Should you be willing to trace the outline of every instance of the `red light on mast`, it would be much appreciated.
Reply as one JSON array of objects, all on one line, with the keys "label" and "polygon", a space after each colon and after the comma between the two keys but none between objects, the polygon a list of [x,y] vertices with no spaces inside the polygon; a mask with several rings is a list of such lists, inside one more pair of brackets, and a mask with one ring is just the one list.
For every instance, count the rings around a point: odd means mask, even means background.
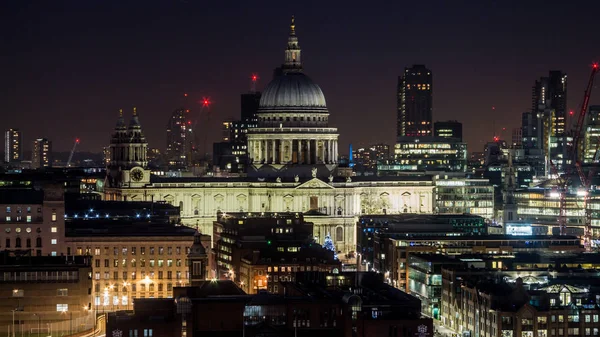
[{"label": "red light on mast", "polygon": [[593,66],[594,69],[598,68],[598,63],[594,63]]},{"label": "red light on mast", "polygon": [[574,115],[574,111],[571,110],[569,113],[571,116]]},{"label": "red light on mast", "polygon": [[189,95],[186,93],[184,93],[184,97],[187,97]]},{"label": "red light on mast", "polygon": [[203,107],[209,107],[211,103],[212,103],[208,97],[203,97],[201,103]]},{"label": "red light on mast", "polygon": [[77,139],[75,140],[78,145],[80,143],[80,139],[79,138],[75,138]]}]

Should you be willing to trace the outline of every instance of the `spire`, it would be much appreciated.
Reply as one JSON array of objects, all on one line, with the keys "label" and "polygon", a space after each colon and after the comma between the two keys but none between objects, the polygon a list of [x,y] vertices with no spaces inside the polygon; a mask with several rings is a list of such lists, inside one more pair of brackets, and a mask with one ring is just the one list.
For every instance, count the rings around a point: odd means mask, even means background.
[{"label": "spire", "polygon": [[117,121],[116,128],[114,129],[121,130],[126,128],[126,126],[123,115],[123,110],[121,109],[119,109],[119,117]]},{"label": "spire", "polygon": [[130,129],[135,128],[139,128],[141,127],[138,116],[137,109],[136,107],[133,107],[133,112],[132,117],[130,121],[129,127]]},{"label": "spire", "polygon": [[285,61],[282,67],[284,73],[298,72],[302,72],[301,52],[300,48],[298,44],[298,40],[295,29],[296,27],[295,22],[295,18],[293,15],[291,19],[290,30],[287,46],[285,53]]},{"label": "spire", "polygon": [[290,31],[290,36],[295,36],[295,17],[293,14],[291,18]]}]

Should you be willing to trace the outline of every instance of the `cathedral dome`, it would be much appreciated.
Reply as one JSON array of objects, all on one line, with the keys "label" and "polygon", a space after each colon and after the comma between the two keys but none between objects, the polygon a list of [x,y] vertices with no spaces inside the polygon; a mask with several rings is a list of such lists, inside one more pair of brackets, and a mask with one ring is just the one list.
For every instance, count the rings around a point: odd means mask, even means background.
[{"label": "cathedral dome", "polygon": [[262,94],[259,105],[259,110],[322,110],[326,109],[326,103],[324,95],[320,87],[316,84],[307,76],[301,72],[285,72],[277,77],[267,85]]}]

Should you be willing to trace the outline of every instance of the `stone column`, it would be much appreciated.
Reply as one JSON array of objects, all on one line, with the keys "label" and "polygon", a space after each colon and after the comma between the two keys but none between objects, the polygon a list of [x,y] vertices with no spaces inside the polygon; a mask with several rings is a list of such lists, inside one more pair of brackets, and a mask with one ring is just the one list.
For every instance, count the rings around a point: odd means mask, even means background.
[{"label": "stone column", "polygon": [[330,164],[332,163],[332,142],[331,140],[327,140],[327,163]]},{"label": "stone column", "polygon": [[338,161],[338,142],[336,139],[334,142],[334,163],[337,163]]},{"label": "stone column", "polygon": [[300,139],[298,139],[298,163],[300,164],[304,164],[304,156],[303,145],[303,141]]},{"label": "stone column", "polygon": [[273,164],[277,163],[276,154],[276,140],[272,140],[272,162]]},{"label": "stone column", "polygon": [[262,160],[262,140],[258,140],[257,143],[258,150],[257,153],[257,160],[259,164]]},{"label": "stone column", "polygon": [[311,139],[307,140],[307,164],[311,164],[312,159],[311,154]]}]

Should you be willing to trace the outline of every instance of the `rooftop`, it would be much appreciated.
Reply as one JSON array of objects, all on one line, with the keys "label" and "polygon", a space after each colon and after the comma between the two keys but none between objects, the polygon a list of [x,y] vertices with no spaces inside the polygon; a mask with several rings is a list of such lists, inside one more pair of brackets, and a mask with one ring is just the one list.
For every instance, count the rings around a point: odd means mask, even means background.
[{"label": "rooftop", "polygon": [[163,237],[168,236],[172,237],[176,236],[180,236],[192,238],[196,232],[195,229],[185,226],[161,223],[147,222],[136,222],[120,220],[102,219],[95,221],[91,221],[83,219],[76,219],[66,222],[66,237],[141,237],[156,236]]},{"label": "rooftop", "polygon": [[40,190],[37,190],[25,188],[8,188],[6,189],[0,189],[0,204],[42,204],[44,199],[44,192]]}]

